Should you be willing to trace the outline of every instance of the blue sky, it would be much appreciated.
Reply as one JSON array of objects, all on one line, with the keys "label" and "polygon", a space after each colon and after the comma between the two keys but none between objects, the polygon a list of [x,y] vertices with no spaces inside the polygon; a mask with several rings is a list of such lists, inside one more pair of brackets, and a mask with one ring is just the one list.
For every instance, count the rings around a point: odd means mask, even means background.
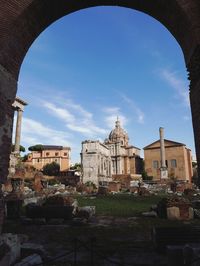
[{"label": "blue sky", "polygon": [[26,147],[39,143],[46,144],[70,146],[72,150],[71,158],[74,163],[80,161],[81,141],[88,139],[98,139],[102,141],[106,138],[113,126],[118,115],[123,126],[129,134],[130,144],[142,148],[158,139],[160,126],[165,127],[165,138],[184,143],[195,153],[191,114],[189,103],[189,95],[187,75],[182,51],[175,39],[164,26],[150,16],[131,9],[116,7],[97,7],[87,9],[70,14],[55,22],[42,33],[34,42],[28,52],[21,67],[18,90],[18,95],[29,103],[24,112],[21,143]]}]

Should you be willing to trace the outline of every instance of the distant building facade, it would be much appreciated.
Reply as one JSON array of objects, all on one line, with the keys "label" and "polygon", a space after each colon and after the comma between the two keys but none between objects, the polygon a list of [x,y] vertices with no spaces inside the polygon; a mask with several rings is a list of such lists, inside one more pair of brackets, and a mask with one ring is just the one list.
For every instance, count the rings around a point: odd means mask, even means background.
[{"label": "distant building facade", "polygon": [[[192,159],[191,150],[187,148],[185,144],[169,140],[164,139],[166,165],[168,173],[168,178],[172,178],[173,177],[179,180],[189,181],[190,183],[193,174],[192,167]],[[149,145],[145,147],[144,148],[144,154],[145,170],[149,176],[153,176],[153,180],[159,180],[161,179],[160,172],[161,163],[160,154],[160,140],[158,140]]]},{"label": "distant building facade", "polygon": [[96,185],[98,186],[100,181],[101,182],[106,182],[111,181],[111,160],[110,151],[108,147],[102,143],[98,141],[91,141],[90,140],[82,142],[81,160],[82,168],[82,179],[83,183],[90,181]]},{"label": "distant building facade", "polygon": [[27,158],[26,164],[32,165],[35,168],[39,170],[42,170],[45,165],[50,163],[55,162],[59,164],[60,166],[60,171],[67,171],[70,167],[71,148],[69,147],[58,146],[52,145],[43,145],[43,147],[41,151],[32,151],[32,152],[28,154],[28,160]]},{"label": "distant building facade", "polygon": [[140,149],[134,146],[130,145],[129,144],[129,138],[127,132],[121,127],[120,122],[117,118],[117,120],[115,124],[115,128],[110,132],[109,137],[109,138],[105,140],[104,144],[109,148],[112,162],[111,174],[113,175],[132,174],[132,175],[136,174],[140,172],[140,160],[141,162],[140,153]]},{"label": "distant building facade", "polygon": [[115,128],[111,131],[108,138],[102,143],[98,141],[86,141],[82,142],[81,160],[82,166],[82,178],[83,183],[90,181],[94,183],[98,186],[102,181],[111,181],[113,176],[120,175],[126,175],[128,174],[133,176],[141,173],[142,160],[140,157],[140,149],[136,147],[128,145],[129,139],[128,135],[125,130],[121,126],[118,118],[115,124]]}]

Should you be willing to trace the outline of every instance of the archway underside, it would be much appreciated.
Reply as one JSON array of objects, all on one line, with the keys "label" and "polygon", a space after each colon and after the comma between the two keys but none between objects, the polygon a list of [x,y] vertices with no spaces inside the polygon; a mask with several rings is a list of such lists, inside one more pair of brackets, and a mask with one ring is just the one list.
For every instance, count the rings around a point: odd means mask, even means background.
[{"label": "archway underside", "polygon": [[8,172],[8,166],[11,143],[13,120],[13,113],[12,104],[16,96],[18,76],[22,62],[30,46],[40,33],[52,23],[65,15],[85,8],[97,6],[120,6],[135,9],[143,12],[151,16],[161,22],[172,34],[176,39],[182,49],[191,82],[190,89],[190,97],[196,150],[200,174],[200,20],[199,16],[200,12],[200,2],[197,0],[171,0],[167,1],[163,0],[117,0],[87,0],[83,1],[79,0],[42,0],[1,0],[0,21],[0,33],[1,37],[0,44],[0,135],[0,183],[5,182]]}]

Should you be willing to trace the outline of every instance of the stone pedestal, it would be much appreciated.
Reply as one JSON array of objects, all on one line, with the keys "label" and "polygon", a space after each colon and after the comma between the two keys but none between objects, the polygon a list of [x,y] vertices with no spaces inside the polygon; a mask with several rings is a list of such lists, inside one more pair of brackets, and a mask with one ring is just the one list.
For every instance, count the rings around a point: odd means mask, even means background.
[{"label": "stone pedestal", "polygon": [[34,179],[34,189],[36,192],[40,192],[43,188],[42,184],[41,180],[42,182],[43,174],[40,172],[39,172],[35,174]]}]

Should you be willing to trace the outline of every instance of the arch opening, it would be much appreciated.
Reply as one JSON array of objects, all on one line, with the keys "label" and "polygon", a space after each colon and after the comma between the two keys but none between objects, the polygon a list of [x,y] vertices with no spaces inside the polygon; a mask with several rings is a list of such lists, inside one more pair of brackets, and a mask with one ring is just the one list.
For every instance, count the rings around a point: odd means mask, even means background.
[{"label": "arch opening", "polygon": [[[193,126],[194,128],[197,156],[200,161],[200,145],[198,136],[200,133],[200,124],[198,116],[199,111],[198,96],[199,92],[198,88],[200,85],[199,81],[200,63],[199,56],[200,52],[198,36],[199,20],[197,16],[198,12],[192,12],[195,6],[199,10],[199,4],[194,1],[187,5],[183,5],[177,1],[167,3],[163,1],[154,1],[152,4],[147,1],[133,1],[127,1],[124,5],[123,1],[100,1],[85,1],[81,3],[77,1],[60,1],[59,4],[55,1],[29,1],[17,3],[17,10],[15,1],[10,0],[10,5],[6,2],[2,4],[2,14],[7,11],[8,17],[1,23],[2,37],[0,44],[2,52],[0,56],[1,71],[1,92],[0,90],[2,111],[1,114],[2,127],[0,132],[1,162],[0,172],[3,181],[7,175],[7,171],[9,152],[9,148],[11,141],[11,133],[13,116],[12,103],[16,94],[17,82],[20,66],[27,51],[32,43],[41,32],[57,19],[65,15],[75,11],[93,6],[107,5],[122,6],[142,11],[157,19],[170,31],[179,43],[183,51],[187,66],[190,72],[191,86],[191,91],[190,96],[192,104]],[[184,33],[181,29],[185,29]]]}]

